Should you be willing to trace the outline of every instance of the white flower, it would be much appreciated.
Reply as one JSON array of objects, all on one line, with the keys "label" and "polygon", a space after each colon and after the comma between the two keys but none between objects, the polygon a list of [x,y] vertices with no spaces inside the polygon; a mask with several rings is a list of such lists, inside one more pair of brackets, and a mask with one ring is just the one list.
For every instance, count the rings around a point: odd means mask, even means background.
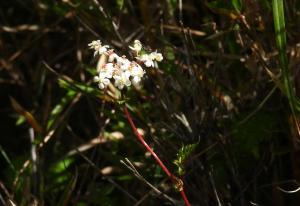
[{"label": "white flower", "polygon": [[163,59],[163,58],[162,54],[155,51],[156,52],[152,52],[150,55],[152,60],[154,60],[158,62],[162,61]]},{"label": "white flower", "polygon": [[131,63],[128,59],[124,61],[123,62],[120,66],[120,67],[122,71],[126,71],[129,70]]},{"label": "white flower", "polygon": [[142,77],[144,76],[145,72],[139,64],[136,63],[135,62],[131,68],[131,76],[133,77],[132,79],[132,83],[135,84],[139,83],[140,82]]},{"label": "white flower", "polygon": [[94,81],[99,83],[98,84],[98,85],[100,89],[104,89],[110,82],[111,81],[107,78],[106,73],[100,72],[99,75],[94,77]]},{"label": "white flower", "polygon": [[131,46],[129,46],[130,49],[137,52],[137,53],[141,51],[142,47],[142,45],[140,41],[139,40],[135,40],[134,43],[133,47]]},{"label": "white flower", "polygon": [[115,71],[115,67],[113,63],[108,63],[103,66],[101,71],[99,72],[102,73],[108,78],[112,78],[113,72]]},{"label": "white flower", "polygon": [[117,63],[120,68],[122,71],[126,71],[129,70],[131,64],[131,60],[130,62],[126,57],[127,56],[124,56],[117,58]]},{"label": "white flower", "polygon": [[107,45],[102,46],[102,44],[100,40],[95,40],[97,41],[93,41],[89,44],[87,45],[91,48],[89,49],[93,49],[95,50],[94,55],[94,56],[98,54],[100,55],[104,54],[108,54],[107,53],[109,46]]},{"label": "white flower", "polygon": [[118,75],[114,75],[115,83],[114,83],[116,87],[120,88],[118,89],[123,89],[125,85],[126,86],[129,87],[131,85],[131,81],[130,81],[128,73],[122,72]]},{"label": "white flower", "polygon": [[152,58],[151,56],[147,54],[143,54],[143,55],[140,56],[142,57],[136,57],[136,58],[144,63],[146,67],[154,67],[154,63]]},{"label": "white flower", "polygon": [[97,41],[93,41],[87,45],[91,48],[90,49],[98,50],[97,49],[102,46],[102,44],[100,40],[95,40]]},{"label": "white flower", "polygon": [[120,65],[124,64],[126,61],[130,61],[126,58],[127,57],[123,55],[122,57],[118,56],[116,59],[116,62]]},{"label": "white flower", "polygon": [[118,58],[120,57],[115,53],[114,54],[113,50],[109,50],[111,51],[108,51],[108,62],[112,62]]},{"label": "white flower", "polygon": [[101,46],[98,50],[95,51],[94,56],[98,53],[99,55],[106,54],[107,54],[107,53],[109,46],[107,45],[103,45],[105,46]]},{"label": "white flower", "polygon": [[120,90],[127,86],[128,88],[131,84],[138,85],[141,81],[145,74],[145,70],[141,66],[139,63],[143,63],[147,67],[152,67],[157,66],[157,62],[164,60],[162,54],[155,51],[155,52],[139,54],[142,50],[143,46],[139,40],[135,40],[133,45],[128,47],[135,52],[136,57],[134,57],[140,61],[138,63],[134,61],[130,61],[126,56],[118,56],[110,46],[106,45],[102,45],[102,41],[98,40],[91,42],[88,46],[95,51],[94,55],[99,54],[100,56],[104,54],[107,58],[107,62],[101,68],[98,75],[94,77],[94,81],[98,83],[100,89],[105,89],[111,81]]},{"label": "white flower", "polygon": [[234,109],[235,107],[230,96],[228,95],[224,95],[223,98],[223,100],[227,110],[230,111]]}]

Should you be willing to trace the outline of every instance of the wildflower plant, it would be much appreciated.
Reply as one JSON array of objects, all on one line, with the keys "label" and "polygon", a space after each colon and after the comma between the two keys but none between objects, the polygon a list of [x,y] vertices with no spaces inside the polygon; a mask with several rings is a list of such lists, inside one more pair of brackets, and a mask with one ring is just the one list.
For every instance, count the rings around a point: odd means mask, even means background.
[{"label": "wildflower plant", "polygon": [[139,40],[135,40],[133,45],[128,47],[133,51],[135,60],[130,60],[124,55],[120,56],[108,45],[102,45],[102,42],[100,40],[96,40],[87,45],[94,50],[94,56],[99,55],[105,55],[107,58],[107,63],[101,66],[98,75],[94,77],[94,81],[97,82],[100,89],[105,89],[111,82],[116,87],[121,90],[126,87],[130,87],[132,85],[139,85],[146,72],[141,65],[143,65],[146,67],[156,67],[158,62],[162,61],[163,57],[161,53],[156,52],[147,53],[147,51],[143,50],[143,45]]},{"label": "wildflower plant", "polygon": [[[146,72],[142,66],[144,66],[148,68],[153,67],[151,68],[157,67],[157,63],[163,60],[162,54],[156,51],[152,52],[145,50],[142,44],[139,40],[135,40],[133,44],[129,48],[132,52],[135,60],[130,60],[124,55],[120,56],[108,45],[102,45],[102,42],[100,40],[96,40],[87,45],[94,50],[94,56],[99,55],[104,55],[106,60],[104,64],[100,65],[97,76],[94,77],[94,81],[98,83],[98,87],[101,89],[105,89],[109,84],[114,84],[114,86],[121,90],[132,85],[139,85],[143,78]],[[138,131],[128,110],[126,104],[124,104],[124,113],[135,135],[145,148],[153,156],[157,163],[163,170],[172,181],[175,187],[180,193],[183,200],[186,206],[190,206],[189,201],[185,193],[184,188],[183,181],[179,178],[172,174],[159,157],[148,144],[143,137]]]}]

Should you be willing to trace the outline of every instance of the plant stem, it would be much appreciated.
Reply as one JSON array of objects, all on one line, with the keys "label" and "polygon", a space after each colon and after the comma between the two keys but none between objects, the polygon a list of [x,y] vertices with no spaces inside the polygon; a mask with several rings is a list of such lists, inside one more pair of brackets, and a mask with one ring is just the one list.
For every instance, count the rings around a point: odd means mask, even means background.
[{"label": "plant stem", "polygon": [[[158,156],[153,150],[147,143],[142,136],[138,131],[131,117],[130,113],[129,113],[126,104],[124,107],[124,111],[125,115],[131,126],[131,127],[138,139],[143,145],[151,154],[155,159],[159,165],[171,180],[176,185],[183,182],[181,179],[179,179],[172,174],[161,160]],[[180,193],[182,198],[186,206],[191,206],[187,197],[185,193],[183,185],[181,186]]]}]

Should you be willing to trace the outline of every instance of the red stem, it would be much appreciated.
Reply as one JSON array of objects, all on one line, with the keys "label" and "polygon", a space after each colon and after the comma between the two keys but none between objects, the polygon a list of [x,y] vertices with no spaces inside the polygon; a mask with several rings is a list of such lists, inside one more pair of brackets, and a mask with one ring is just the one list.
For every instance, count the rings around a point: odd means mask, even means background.
[{"label": "red stem", "polygon": [[[159,165],[171,180],[175,183],[177,182],[176,178],[175,177],[168,169],[165,165],[153,150],[145,141],[141,134],[138,131],[131,117],[130,113],[129,113],[126,104],[124,107],[124,111],[127,118],[135,134],[139,140],[144,146],[151,154],[155,159]],[[186,206],[191,206],[187,197],[185,193],[183,187],[180,193],[184,202]],[[182,181],[181,178],[180,181]]]},{"label": "red stem", "polygon": [[181,195],[183,200],[184,200],[184,202],[186,206],[190,206],[189,200],[188,199],[185,193],[184,189],[183,188],[180,192]]}]

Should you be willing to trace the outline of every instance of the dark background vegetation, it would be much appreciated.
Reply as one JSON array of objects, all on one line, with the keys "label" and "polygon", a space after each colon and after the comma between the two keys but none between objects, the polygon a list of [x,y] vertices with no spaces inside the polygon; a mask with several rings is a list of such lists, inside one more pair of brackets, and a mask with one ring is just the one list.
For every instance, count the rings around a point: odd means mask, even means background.
[{"label": "dark background vegetation", "polygon": [[[280,55],[276,47],[272,8],[272,2],[267,0],[213,0],[98,0],[0,0],[0,205],[62,205],[174,205],[169,198],[181,206],[179,195],[163,172],[136,139],[119,105],[110,101],[105,93],[99,90],[92,81],[97,61],[86,45],[96,39],[113,46],[117,52],[128,54],[128,46],[135,39],[139,39],[146,45],[163,53],[164,59],[157,69],[148,70],[142,88],[132,88],[125,92],[129,98],[128,103],[135,122],[146,138],[174,174],[179,168],[173,163],[179,150],[185,145],[195,144],[195,148],[184,162],[185,173],[183,177],[187,195],[193,205],[298,205],[300,201],[299,192],[290,192],[299,188],[300,172],[299,135],[295,121],[297,114],[292,114],[286,93],[282,90],[281,71],[278,60]],[[295,0],[287,0],[284,5],[287,41],[288,68],[295,85],[295,99],[299,90],[297,83],[299,66],[300,2]],[[143,178],[138,178],[121,161],[129,159]],[[154,192],[146,181],[169,197]]]}]

